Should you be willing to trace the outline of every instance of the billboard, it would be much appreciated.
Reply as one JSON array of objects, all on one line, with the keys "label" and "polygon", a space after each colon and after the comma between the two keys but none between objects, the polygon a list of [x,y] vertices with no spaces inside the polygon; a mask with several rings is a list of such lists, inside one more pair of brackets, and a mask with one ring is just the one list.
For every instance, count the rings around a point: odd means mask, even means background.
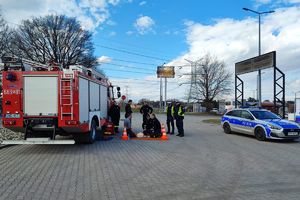
[{"label": "billboard", "polygon": [[239,62],[235,64],[235,69],[236,75],[239,75],[264,69],[272,67],[275,67],[276,53],[276,51],[273,51],[268,53],[255,57]]},{"label": "billboard", "polygon": [[160,78],[173,78],[175,77],[175,73],[174,66],[158,66],[157,69],[157,77]]},{"label": "billboard", "polygon": [[300,123],[300,98],[296,98],[295,101],[295,121],[298,123]]}]

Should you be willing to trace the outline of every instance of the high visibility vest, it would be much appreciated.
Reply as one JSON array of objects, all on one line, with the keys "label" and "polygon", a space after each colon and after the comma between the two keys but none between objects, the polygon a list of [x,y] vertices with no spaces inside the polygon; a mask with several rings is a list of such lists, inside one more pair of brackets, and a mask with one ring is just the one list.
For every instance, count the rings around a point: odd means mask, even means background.
[{"label": "high visibility vest", "polygon": [[[184,114],[182,108],[182,106],[179,106],[178,112],[178,116],[182,116],[183,118]],[[174,116],[174,112],[175,114],[174,107],[173,105],[172,107],[172,111],[171,111],[173,118]]]},{"label": "high visibility vest", "polygon": [[174,111],[175,113],[174,108],[174,106],[172,106],[171,109],[171,114],[173,118],[174,116]]},{"label": "high visibility vest", "polygon": [[183,118],[184,114],[182,108],[182,106],[180,106],[178,112],[178,116],[182,116]]}]

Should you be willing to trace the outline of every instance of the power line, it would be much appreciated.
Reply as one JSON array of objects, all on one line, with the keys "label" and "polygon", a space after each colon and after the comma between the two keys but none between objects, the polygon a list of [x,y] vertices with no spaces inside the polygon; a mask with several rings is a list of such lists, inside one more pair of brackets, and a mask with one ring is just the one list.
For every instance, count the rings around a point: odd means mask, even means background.
[{"label": "power line", "polygon": [[[151,71],[156,72],[156,70],[150,69],[148,68],[136,67],[125,65],[123,65],[115,63],[99,63],[105,65],[110,65],[122,67],[124,67],[140,70],[147,70]],[[105,67],[104,65],[103,67]]]},{"label": "power line", "polygon": [[133,47],[137,47],[140,51],[141,47],[142,49],[147,51],[150,52],[155,53],[157,55],[163,55],[167,53],[156,49],[147,48],[141,45],[138,45],[130,42],[130,43],[122,41],[114,40],[107,38],[101,37],[99,38],[98,39],[106,41],[110,41],[111,42],[119,45],[129,47],[127,46]]},{"label": "power line", "polygon": [[[119,59],[115,58],[111,58],[114,62],[114,60],[117,61],[131,63],[139,64],[144,65],[155,66],[155,67],[160,65],[161,64],[147,63],[142,62],[127,60]],[[177,66],[173,66],[180,69],[182,69],[184,67],[192,67],[189,65],[179,65]],[[111,63],[112,66],[113,65],[127,67],[134,68],[131,66],[118,64],[116,63]],[[100,62],[100,64],[110,64],[109,62]],[[143,69],[148,69],[146,68],[140,68]]]},{"label": "power line", "polygon": [[[128,54],[130,54],[143,57],[152,59],[164,61],[168,62],[172,60],[168,59],[167,59],[154,56],[147,55],[126,50],[122,49],[115,48],[102,45],[96,44],[94,44],[94,45],[99,47],[108,49],[116,51],[121,52]],[[156,64],[145,63],[139,62],[131,61],[119,59],[114,59],[117,60],[124,62],[127,62],[139,64],[152,65],[158,65]],[[19,26],[25,26],[20,24],[15,23],[5,20],[8,23],[13,24]]]},{"label": "power line", "polygon": [[[157,80],[158,81],[154,80],[147,80],[143,79],[131,78],[127,78],[115,76],[111,76],[108,78],[114,78],[127,80],[129,80],[125,82],[128,83],[128,81],[132,81],[130,80],[134,81],[145,82],[159,83],[161,81]],[[167,82],[170,83],[178,83],[176,82]],[[122,81],[124,82],[126,81]]]},{"label": "power line", "polygon": [[[124,53],[138,56],[152,59],[159,60],[167,62],[171,61],[171,59],[169,59],[153,56],[143,54],[135,52],[122,49],[115,48],[106,46],[104,45],[94,44],[94,45],[99,47],[108,49]],[[123,62],[127,62],[131,63],[147,65],[156,66],[157,64],[148,63],[133,61],[118,59],[113,59],[115,60]],[[20,24],[15,23],[5,20],[8,23],[13,24],[19,26],[25,26]],[[175,66],[181,68],[181,67],[185,67],[183,66]],[[132,66],[131,68],[133,68]]]},{"label": "power line", "polygon": [[114,58],[112,58],[112,60],[116,60],[117,61],[131,63],[140,64],[144,65],[157,66],[157,64],[149,63],[140,62],[127,60],[120,59]]},{"label": "power line", "polygon": [[[155,82],[159,83],[161,81],[159,80],[147,80],[143,79],[131,78],[122,77],[116,76],[110,76],[110,78],[123,79],[140,81],[151,82]],[[178,83],[176,82],[169,82],[168,80],[168,83]]]},{"label": "power line", "polygon": [[147,58],[151,59],[164,61],[167,62],[171,61],[172,60],[157,57],[153,56],[151,56],[147,55],[134,52],[122,49],[115,48],[102,45],[96,44],[94,45],[102,48],[109,49],[115,51],[121,52],[124,53],[138,56]]},{"label": "power line", "polygon": [[111,69],[106,69],[104,70],[113,71],[117,71],[131,73],[145,74],[153,75],[153,73],[142,72],[132,71],[125,70]]}]

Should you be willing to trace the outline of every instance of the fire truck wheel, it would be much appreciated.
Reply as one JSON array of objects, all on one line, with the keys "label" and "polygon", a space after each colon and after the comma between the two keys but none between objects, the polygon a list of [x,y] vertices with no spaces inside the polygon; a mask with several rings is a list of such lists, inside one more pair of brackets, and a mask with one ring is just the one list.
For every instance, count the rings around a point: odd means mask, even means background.
[{"label": "fire truck wheel", "polygon": [[78,134],[74,135],[75,142],[78,144],[82,143],[85,144],[92,144],[96,139],[98,134],[97,131],[97,125],[95,120],[92,120],[91,124],[91,128],[89,132],[88,133]]},{"label": "fire truck wheel", "polygon": [[96,140],[97,136],[97,125],[95,120],[92,120],[91,124],[91,128],[89,134],[88,143],[91,144]]}]

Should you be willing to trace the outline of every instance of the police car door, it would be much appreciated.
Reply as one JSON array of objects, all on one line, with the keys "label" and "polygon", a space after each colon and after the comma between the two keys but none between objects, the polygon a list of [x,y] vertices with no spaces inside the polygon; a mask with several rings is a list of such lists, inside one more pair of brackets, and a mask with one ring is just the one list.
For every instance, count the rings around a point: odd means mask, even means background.
[{"label": "police car door", "polygon": [[241,129],[239,124],[241,123],[241,118],[240,120],[241,114],[241,110],[234,110],[233,109],[232,114],[229,120],[232,131],[240,131],[240,129]]},{"label": "police car door", "polygon": [[253,130],[255,126],[254,119],[254,118],[248,111],[244,110],[242,110],[241,113],[241,126],[240,124],[241,132],[243,132],[244,133],[253,135]]}]

